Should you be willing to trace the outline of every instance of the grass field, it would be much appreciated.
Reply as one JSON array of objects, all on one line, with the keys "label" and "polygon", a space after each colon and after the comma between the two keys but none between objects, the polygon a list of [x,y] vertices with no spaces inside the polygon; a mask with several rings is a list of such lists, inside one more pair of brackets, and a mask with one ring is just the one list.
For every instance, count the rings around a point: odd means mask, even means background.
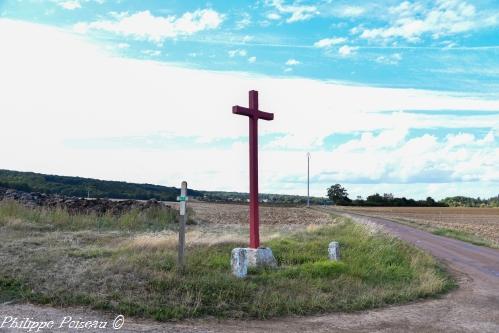
[{"label": "grass field", "polygon": [[[394,238],[343,218],[332,218],[326,214],[303,208],[262,208],[262,232],[264,245],[271,246],[280,266],[278,270],[251,270],[247,279],[237,279],[230,274],[230,249],[239,246],[244,246],[247,238],[247,207],[233,205],[193,204],[195,225],[188,226],[187,268],[184,274],[178,271],[175,263],[176,253],[176,227],[172,212],[146,212],[127,217],[127,223],[123,223],[123,217],[107,217],[106,229],[99,225],[97,216],[71,216],[59,211],[34,210],[11,203],[0,203],[0,259],[2,266],[0,277],[0,302],[24,300],[57,306],[82,305],[97,309],[110,310],[124,314],[166,320],[205,316],[240,318],[268,318],[273,316],[359,310],[405,302],[442,293],[453,286],[453,282],[440,268],[432,257]],[[333,240],[339,241],[342,247],[342,260],[338,262],[327,261],[327,244]]]},{"label": "grass field", "polygon": [[347,211],[390,219],[396,221],[429,231],[435,234],[454,238],[469,242],[478,245],[499,248],[499,208],[462,208],[440,207],[341,207],[340,209]]}]

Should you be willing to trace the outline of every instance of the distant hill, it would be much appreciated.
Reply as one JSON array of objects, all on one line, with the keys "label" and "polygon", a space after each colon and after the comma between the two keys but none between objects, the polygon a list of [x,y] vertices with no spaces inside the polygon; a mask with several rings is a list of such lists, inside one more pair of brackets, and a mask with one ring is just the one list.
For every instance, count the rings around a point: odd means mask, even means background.
[{"label": "distant hill", "polygon": [[[133,199],[142,200],[154,199],[166,201],[175,201],[180,192],[179,188],[148,184],[141,184],[118,181],[108,181],[89,178],[49,175],[30,172],[23,172],[0,169],[0,187],[9,188],[27,192],[38,192],[50,194],[59,194],[68,196],[85,197],[89,194],[93,198]],[[211,191],[203,191],[188,189],[188,195],[204,201],[215,202],[227,202],[242,203],[247,201],[248,194],[246,193]],[[277,204],[289,204],[293,205],[306,203],[307,198],[303,196],[275,194],[260,194],[260,201]],[[330,203],[327,199],[315,197],[311,197],[309,201],[313,204],[319,204]]]},{"label": "distant hill", "polygon": [[[20,172],[0,169],[0,187],[10,188],[28,192],[39,192],[51,194],[59,194],[68,196],[85,197],[90,193],[90,197],[99,198],[130,199],[144,200],[153,199],[168,201],[175,201],[180,192],[179,188],[148,184],[140,184],[117,181],[108,181],[88,178],[48,175],[30,172]],[[193,196],[203,196],[202,191],[189,190],[188,195]]]}]

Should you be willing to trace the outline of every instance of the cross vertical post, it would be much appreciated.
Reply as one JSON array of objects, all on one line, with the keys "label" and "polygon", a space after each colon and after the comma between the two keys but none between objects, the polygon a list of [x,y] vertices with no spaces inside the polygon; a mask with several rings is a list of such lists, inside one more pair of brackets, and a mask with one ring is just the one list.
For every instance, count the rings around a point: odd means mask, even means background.
[{"label": "cross vertical post", "polygon": [[[251,117],[249,120],[249,142],[250,184],[250,208],[249,212],[250,216],[250,248],[258,248],[260,244],[259,235],[259,209],[258,186],[258,117]],[[258,110],[258,92],[253,90],[249,92],[249,108],[252,110]]]},{"label": "cross vertical post", "polygon": [[249,119],[249,151],[250,183],[250,192],[249,196],[250,202],[249,218],[250,230],[250,248],[257,248],[260,246],[259,233],[259,210],[258,187],[258,119],[269,120],[273,120],[274,116],[272,113],[263,112],[258,110],[258,92],[252,89],[249,93],[249,108],[238,106],[233,106],[232,111],[235,114],[247,116]]}]

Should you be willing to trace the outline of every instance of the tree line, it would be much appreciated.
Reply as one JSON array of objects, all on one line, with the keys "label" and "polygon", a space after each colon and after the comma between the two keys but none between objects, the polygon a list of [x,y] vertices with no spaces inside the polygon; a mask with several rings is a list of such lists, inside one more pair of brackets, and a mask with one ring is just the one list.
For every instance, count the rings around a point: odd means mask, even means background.
[{"label": "tree line", "polygon": [[[180,192],[179,188],[148,184],[140,184],[117,181],[107,181],[88,178],[51,175],[29,172],[23,172],[0,169],[0,187],[9,188],[29,192],[37,192],[79,197],[128,199],[146,200],[153,199],[168,201],[175,201]],[[499,207],[499,196],[486,199],[458,196],[450,197],[437,201],[430,197],[425,200],[418,200],[402,197],[396,197],[390,193],[381,194],[377,193],[370,195],[365,198],[359,197],[350,200],[347,190],[340,184],[335,184],[327,189],[327,198],[310,197],[310,204],[315,205],[331,204],[361,206],[392,206],[437,207]],[[224,202],[245,203],[248,199],[248,193],[213,191],[204,191],[189,189],[188,195],[204,201],[215,202]],[[258,197],[262,203],[292,205],[299,205],[306,204],[307,200],[306,196],[276,194],[262,194]]]},{"label": "tree line", "polygon": [[448,197],[438,201],[435,200],[431,197],[427,197],[426,200],[416,200],[404,197],[396,197],[391,193],[386,193],[382,194],[376,193],[368,196],[364,199],[360,196],[353,200],[349,198],[347,190],[340,184],[335,184],[327,189],[327,196],[334,204],[344,206],[366,206],[419,207],[499,207],[499,196],[487,199],[473,198],[462,196]]}]

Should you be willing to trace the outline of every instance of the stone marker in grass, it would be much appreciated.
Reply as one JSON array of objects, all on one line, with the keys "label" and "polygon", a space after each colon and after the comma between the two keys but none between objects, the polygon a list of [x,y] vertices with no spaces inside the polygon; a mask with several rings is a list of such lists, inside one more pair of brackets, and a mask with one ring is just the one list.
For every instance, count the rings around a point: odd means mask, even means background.
[{"label": "stone marker in grass", "polygon": [[269,248],[261,247],[256,249],[250,248],[233,248],[231,255],[231,262],[232,272],[236,277],[240,278],[244,278],[247,274],[248,268],[253,267],[258,268],[262,267],[277,268],[277,262],[273,255],[272,250]]},{"label": "stone marker in grass", "polygon": [[335,261],[340,260],[340,251],[339,242],[335,241],[333,241],[329,243],[328,249],[329,259]]},{"label": "stone marker in grass", "polygon": [[232,271],[233,275],[234,275],[239,278],[243,278],[247,275],[248,265],[248,260],[246,248],[234,248],[231,253],[231,263]]}]

